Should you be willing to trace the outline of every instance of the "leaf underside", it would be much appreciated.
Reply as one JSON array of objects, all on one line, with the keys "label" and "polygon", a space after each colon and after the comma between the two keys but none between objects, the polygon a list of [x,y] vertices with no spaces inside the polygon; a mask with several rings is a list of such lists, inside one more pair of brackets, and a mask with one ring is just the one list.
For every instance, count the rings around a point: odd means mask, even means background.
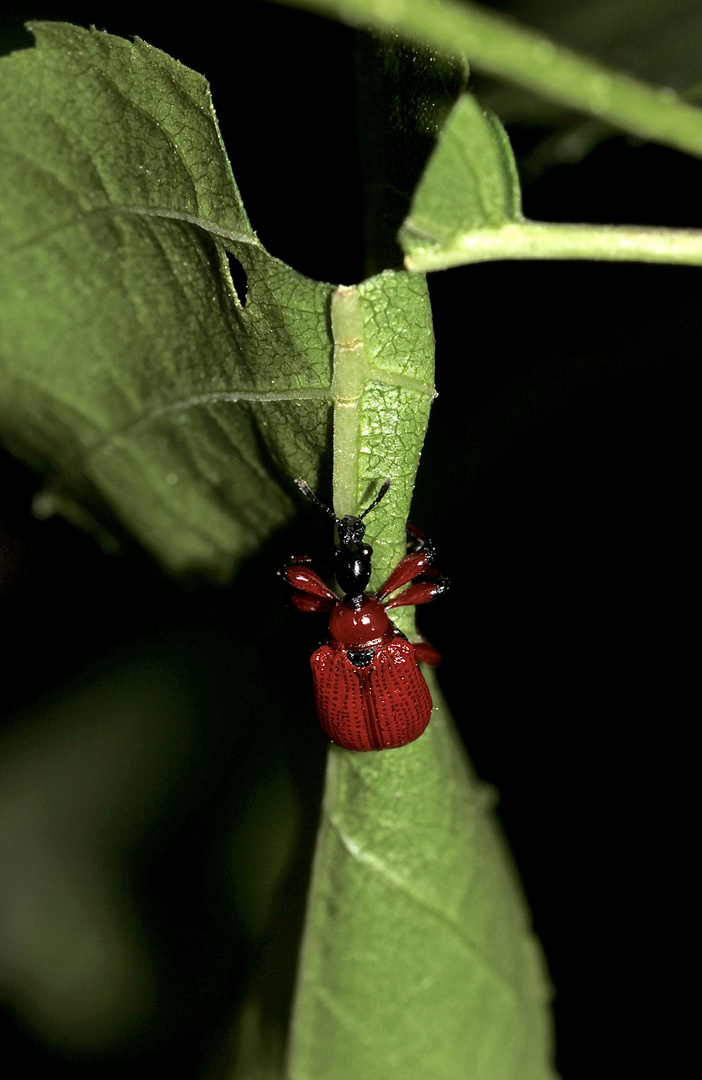
[{"label": "leaf underside", "polygon": [[[0,424],[6,445],[55,478],[58,502],[106,503],[113,515],[169,568],[228,576],[236,559],[254,547],[290,514],[291,502],[270,474],[306,474],[313,483],[330,431],[332,347],[327,326],[331,287],[302,277],[263,251],[249,225],[221,142],[205,79],[150,46],[61,24],[36,26],[37,48],[12,55],[0,63],[0,185],[4,211],[0,224]],[[249,286],[243,307],[230,275],[229,254],[243,265]]]}]

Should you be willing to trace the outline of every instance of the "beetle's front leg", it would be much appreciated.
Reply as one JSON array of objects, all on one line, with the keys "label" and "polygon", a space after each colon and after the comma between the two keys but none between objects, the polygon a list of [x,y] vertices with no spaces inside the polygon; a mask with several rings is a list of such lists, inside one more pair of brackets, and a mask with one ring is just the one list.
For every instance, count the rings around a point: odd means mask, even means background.
[{"label": "beetle's front leg", "polygon": [[311,559],[307,556],[297,556],[292,559],[291,563],[278,572],[281,577],[297,591],[292,593],[291,602],[297,609],[308,613],[327,612],[331,610],[339,599],[328,587],[315,571],[310,568]]}]

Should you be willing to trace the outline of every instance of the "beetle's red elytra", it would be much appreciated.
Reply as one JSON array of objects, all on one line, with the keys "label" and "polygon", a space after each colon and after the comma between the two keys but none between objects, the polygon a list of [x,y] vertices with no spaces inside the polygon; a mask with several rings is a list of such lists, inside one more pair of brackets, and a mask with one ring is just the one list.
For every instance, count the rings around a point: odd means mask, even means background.
[{"label": "beetle's red elytra", "polygon": [[311,568],[309,557],[296,557],[280,573],[293,588],[292,603],[300,612],[330,612],[327,640],[311,655],[316,711],[321,728],[334,743],[348,750],[365,751],[399,748],[419,738],[429,723],[433,706],[430,693],[417,661],[437,665],[441,655],[427,642],[411,643],[393,624],[386,613],[389,608],[428,603],[447,590],[448,580],[432,568],[433,544],[410,525],[406,527],[417,549],[404,557],[375,596],[365,592],[371,576],[372,547],[364,543],[365,527],[363,519],[383,498],[392,482],[387,478],[374,501],[359,517],[349,516],[340,519],[318,499],[303,480],[296,481],[303,494],[336,523],[340,540],[335,550],[335,573],[338,586],[345,595],[340,599]]}]

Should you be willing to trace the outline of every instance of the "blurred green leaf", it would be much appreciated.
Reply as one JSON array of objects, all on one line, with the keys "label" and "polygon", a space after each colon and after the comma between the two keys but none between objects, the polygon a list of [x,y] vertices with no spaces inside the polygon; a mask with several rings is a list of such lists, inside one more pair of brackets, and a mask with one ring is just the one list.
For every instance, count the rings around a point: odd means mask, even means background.
[{"label": "blurred green leaf", "polygon": [[[561,0],[512,0],[507,6],[508,13],[546,33],[555,40],[618,69],[674,90],[688,101],[700,104],[694,89],[700,78],[700,46],[702,42],[702,8],[697,0],[586,0],[566,4]],[[474,89],[480,99],[497,113],[505,124],[520,123],[543,128],[545,136],[520,162],[520,173],[524,182],[534,179],[555,165],[578,162],[604,140],[620,134],[615,127],[595,119],[588,119],[528,91],[487,78],[479,78]]]},{"label": "blurred green leaf", "polygon": [[521,25],[479,4],[449,0],[322,0],[280,0],[336,17],[353,25],[396,34],[423,47],[431,47],[449,56],[466,57],[473,69],[500,78],[558,104],[591,115],[618,128],[698,156],[702,156],[702,111],[687,104],[671,88],[650,86],[616,70],[567,49],[525,25]]},{"label": "blurred green leaf", "polygon": [[549,984],[538,943],[531,932],[526,906],[501,835],[492,816],[493,792],[476,780],[454,734],[435,681],[430,682],[436,710],[428,730],[416,743],[395,752],[358,754],[332,747],[300,967],[288,1073],[291,1080],[344,1080],[348,1078],[430,1080],[545,1080],[553,1075]]},{"label": "blurred green leaf", "polygon": [[183,655],[177,664],[162,653],[113,656],[15,720],[9,735],[0,739],[0,979],[4,1001],[41,1040],[67,1054],[99,1054],[140,1045],[161,1008],[159,975],[130,878],[135,850],[167,815],[169,802],[177,792],[180,808],[187,802],[186,764],[197,742],[192,689],[194,678]]},{"label": "blurred green leaf", "polygon": [[[565,3],[561,0],[513,0],[506,6],[509,14],[547,34],[562,45],[580,51],[620,70],[674,89],[681,94],[700,79],[699,49],[702,38],[702,8],[697,0],[582,0],[575,3]],[[505,123],[520,121],[543,123],[573,122],[574,117],[522,89],[485,82],[476,92],[496,110]]]}]

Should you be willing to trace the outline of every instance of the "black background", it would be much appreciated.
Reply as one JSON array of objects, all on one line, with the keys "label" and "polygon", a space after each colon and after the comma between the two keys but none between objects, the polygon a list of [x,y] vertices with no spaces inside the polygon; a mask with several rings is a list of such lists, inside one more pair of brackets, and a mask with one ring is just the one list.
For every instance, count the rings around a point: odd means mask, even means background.
[{"label": "black background", "polygon": [[[499,812],[520,870],[555,983],[559,1070],[565,1078],[677,1070],[685,1016],[681,961],[687,952],[691,894],[688,815],[697,768],[689,738],[693,714],[691,644],[696,612],[693,586],[700,330],[698,324],[698,268],[514,262],[463,268],[431,276],[439,387],[417,484],[412,520],[436,540],[439,567],[453,578],[451,595],[421,614],[421,627],[444,655],[440,679],[478,773],[501,792]],[[2,14],[3,51],[30,44],[21,22],[31,17],[58,19],[143,38],[208,77],[233,169],[254,227],[269,250],[313,278],[350,283],[363,277],[362,202],[351,91],[353,33],[305,14],[251,2],[222,17],[156,16],[148,6],[38,4]],[[283,553],[308,548],[314,517],[274,540],[225,592],[174,586],[141,551],[108,556],[88,537],[60,519],[37,523],[29,506],[42,481],[8,457],[1,467],[0,542],[7,571],[2,607],[6,637],[3,710],[12,726],[14,710],[126,642],[177,637],[179,650],[204,634],[225,655],[265,628],[270,643],[264,659],[278,684],[306,693],[298,640],[270,578]],[[700,226],[699,163],[667,149],[613,137],[581,164],[554,169],[523,192],[526,216],[539,220]],[[134,1054],[131,1069],[197,1076],[225,1020],[241,962],[236,940],[217,946],[218,916],[210,910],[199,947],[216,974],[198,983],[198,1008],[182,987],[172,990],[170,1018]],[[156,861],[154,896],[176,898],[162,934],[172,944],[187,914],[206,905],[205,886],[196,885],[199,839],[209,805],[220,805],[227,779],[212,763],[223,751],[208,744],[208,784],[199,785]],[[63,1062],[8,1015],[3,1045],[53,1074],[123,1075],[125,1061]],[[311,805],[316,800],[324,746],[311,738],[307,778]],[[190,954],[172,963],[172,982],[192,980],[198,962]],[[529,151],[538,132],[512,131],[517,153]]]}]

